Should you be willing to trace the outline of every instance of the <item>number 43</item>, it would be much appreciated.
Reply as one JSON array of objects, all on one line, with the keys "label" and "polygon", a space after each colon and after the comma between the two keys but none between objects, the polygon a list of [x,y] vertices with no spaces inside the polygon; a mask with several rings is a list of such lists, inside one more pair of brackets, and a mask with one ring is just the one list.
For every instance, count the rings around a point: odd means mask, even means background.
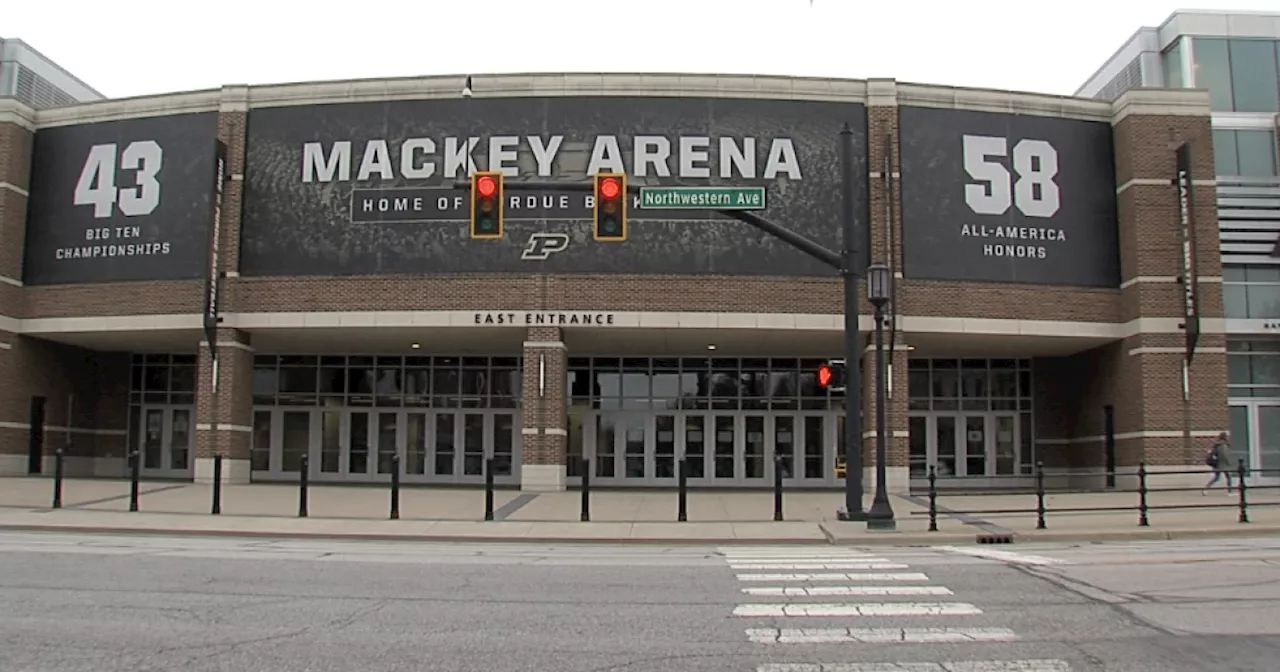
[{"label": "number 43", "polygon": [[117,186],[117,144],[102,144],[91,147],[75,187],[74,204],[78,206],[89,205],[94,206],[94,217],[99,219],[112,217],[114,205],[127,217],[150,215],[160,204],[161,185],[157,178],[163,164],[163,151],[158,143],[149,140],[130,142],[119,156],[119,169],[136,171],[134,179],[137,186]]}]

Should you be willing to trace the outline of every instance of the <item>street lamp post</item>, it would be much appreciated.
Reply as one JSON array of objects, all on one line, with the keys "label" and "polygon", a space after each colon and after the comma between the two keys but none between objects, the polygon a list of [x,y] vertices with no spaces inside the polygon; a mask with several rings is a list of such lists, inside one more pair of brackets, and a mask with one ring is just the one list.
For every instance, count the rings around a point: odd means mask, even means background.
[{"label": "street lamp post", "polygon": [[884,310],[890,296],[890,284],[893,280],[890,269],[884,264],[876,263],[867,268],[868,297],[874,308],[875,330],[874,334],[875,352],[876,412],[876,484],[873,502],[866,514],[867,528],[874,530],[892,530],[896,528],[894,513],[888,498],[886,488],[886,403],[885,364],[883,334]]}]

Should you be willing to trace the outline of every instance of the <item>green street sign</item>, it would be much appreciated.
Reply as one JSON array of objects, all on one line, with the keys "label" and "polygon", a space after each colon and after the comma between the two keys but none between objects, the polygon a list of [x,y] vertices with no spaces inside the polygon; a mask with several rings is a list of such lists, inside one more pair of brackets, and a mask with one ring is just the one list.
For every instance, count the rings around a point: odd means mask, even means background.
[{"label": "green street sign", "polygon": [[766,206],[766,191],[764,187],[641,187],[639,205],[640,209],[704,209],[727,210],[763,210]]}]

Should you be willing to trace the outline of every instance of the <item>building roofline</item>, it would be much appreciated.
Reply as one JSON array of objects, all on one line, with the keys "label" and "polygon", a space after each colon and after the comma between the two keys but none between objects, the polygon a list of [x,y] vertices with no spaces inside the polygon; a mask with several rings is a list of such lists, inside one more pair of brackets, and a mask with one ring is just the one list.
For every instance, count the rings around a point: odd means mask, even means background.
[{"label": "building roofline", "polygon": [[[1154,30],[1158,31],[1160,27],[1142,26],[1137,29],[1114,50],[1094,71],[1085,78],[1083,83],[1076,88],[1072,95],[1077,97],[1081,96],[1080,92],[1084,89],[1100,74],[1110,66],[1117,56],[1125,50],[1143,34],[1146,32]],[[1172,19],[1172,15],[1165,21],[1167,22]]]},{"label": "building roofline", "polygon": [[42,59],[45,63],[79,84],[89,91],[105,99],[109,97],[90,85],[80,78],[69,71],[56,61],[50,58],[27,42],[19,38],[8,38],[0,37],[0,43],[14,43],[21,46],[34,55]]}]

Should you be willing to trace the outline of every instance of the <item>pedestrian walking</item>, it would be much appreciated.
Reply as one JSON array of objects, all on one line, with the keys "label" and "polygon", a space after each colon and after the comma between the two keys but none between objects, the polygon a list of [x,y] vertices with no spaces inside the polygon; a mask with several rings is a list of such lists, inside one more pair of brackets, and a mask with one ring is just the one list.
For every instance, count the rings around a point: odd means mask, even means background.
[{"label": "pedestrian walking", "polygon": [[1233,471],[1236,467],[1235,459],[1231,451],[1227,433],[1221,431],[1205,455],[1205,463],[1213,469],[1213,475],[1202,491],[1202,495],[1207,495],[1210,488],[1225,476],[1228,495],[1233,491]]}]

